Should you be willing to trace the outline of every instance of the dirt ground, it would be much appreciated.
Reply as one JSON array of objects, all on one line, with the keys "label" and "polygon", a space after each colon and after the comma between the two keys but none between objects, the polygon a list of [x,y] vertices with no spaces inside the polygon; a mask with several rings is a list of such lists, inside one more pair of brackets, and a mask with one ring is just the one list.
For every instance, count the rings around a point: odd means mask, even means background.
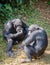
[{"label": "dirt ground", "polygon": [[[36,59],[36,61],[34,58],[32,62],[28,63],[21,63],[22,58],[23,59],[26,59],[27,58],[23,50],[22,51],[18,49],[17,50],[17,52],[14,58],[7,57],[7,58],[4,59],[4,62],[1,62],[0,65],[50,65],[50,43],[49,45],[50,41],[50,38],[48,38],[48,46],[43,56],[42,55],[40,59]],[[16,50],[14,48],[15,52],[16,52]],[[6,57],[6,53],[5,56]]]}]

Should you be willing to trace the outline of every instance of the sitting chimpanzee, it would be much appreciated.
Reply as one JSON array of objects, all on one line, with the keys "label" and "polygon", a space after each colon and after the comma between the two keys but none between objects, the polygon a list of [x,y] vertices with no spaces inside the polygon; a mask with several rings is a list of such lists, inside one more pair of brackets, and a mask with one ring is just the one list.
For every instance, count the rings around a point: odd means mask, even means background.
[{"label": "sitting chimpanzee", "polygon": [[39,25],[33,24],[35,25],[31,25],[28,29],[29,29],[28,35],[26,36],[28,36],[22,43],[24,47],[24,50],[28,58],[29,59],[23,59],[22,62],[28,62],[32,61],[32,57],[34,57],[36,59],[42,55],[46,49],[48,44],[48,41],[46,32],[43,28],[38,26]]},{"label": "sitting chimpanzee", "polygon": [[8,42],[6,51],[9,56],[13,57],[14,54],[12,50],[12,45],[18,43],[18,42],[23,40],[27,32],[27,27],[28,27],[25,22],[24,22],[20,19],[14,19],[9,21],[5,24],[5,26],[3,31],[3,35],[4,37],[7,41]]}]

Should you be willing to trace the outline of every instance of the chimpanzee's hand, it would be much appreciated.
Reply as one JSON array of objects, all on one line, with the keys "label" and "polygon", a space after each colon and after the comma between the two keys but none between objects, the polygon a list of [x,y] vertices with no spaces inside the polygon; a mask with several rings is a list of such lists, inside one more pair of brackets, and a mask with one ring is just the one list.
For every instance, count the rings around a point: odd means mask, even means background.
[{"label": "chimpanzee's hand", "polygon": [[15,36],[13,34],[9,34],[8,37],[11,38]]},{"label": "chimpanzee's hand", "polygon": [[15,42],[18,44],[18,41]]},{"label": "chimpanzee's hand", "polygon": [[19,46],[19,49],[23,50],[24,49],[24,45],[20,45],[22,46]]}]

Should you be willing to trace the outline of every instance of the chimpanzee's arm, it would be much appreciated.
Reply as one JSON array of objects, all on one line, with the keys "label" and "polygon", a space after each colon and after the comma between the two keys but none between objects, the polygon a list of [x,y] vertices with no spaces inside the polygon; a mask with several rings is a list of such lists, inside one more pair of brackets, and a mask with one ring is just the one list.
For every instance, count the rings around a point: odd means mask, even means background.
[{"label": "chimpanzee's arm", "polygon": [[21,35],[23,35],[23,31],[17,32],[19,33],[15,33],[13,34],[8,32],[4,30],[3,33],[4,37],[9,38],[13,38],[17,37]]},{"label": "chimpanzee's arm", "polygon": [[21,43],[24,45],[28,45],[32,42],[36,40],[36,36],[40,34],[41,30],[36,30],[38,31],[34,31]]},{"label": "chimpanzee's arm", "polygon": [[8,35],[10,38],[14,38],[19,36],[23,34],[22,30],[21,32],[20,32],[13,34],[11,33]]},{"label": "chimpanzee's arm", "polygon": [[28,45],[32,42],[33,42],[35,38],[34,39],[35,36],[31,34],[31,35],[26,38],[22,43],[24,45]]},{"label": "chimpanzee's arm", "polygon": [[6,38],[13,38],[13,34],[9,33],[5,31],[4,33],[3,31],[3,36]]},{"label": "chimpanzee's arm", "polygon": [[23,35],[23,31],[19,31],[21,32],[17,32],[16,34],[13,34],[13,37],[17,37],[21,35]]}]

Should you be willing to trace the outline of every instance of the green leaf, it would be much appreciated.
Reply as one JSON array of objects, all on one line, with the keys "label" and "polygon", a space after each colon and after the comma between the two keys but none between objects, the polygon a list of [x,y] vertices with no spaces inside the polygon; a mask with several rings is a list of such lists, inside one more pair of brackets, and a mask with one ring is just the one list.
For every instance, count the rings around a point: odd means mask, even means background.
[{"label": "green leaf", "polygon": [[0,4],[0,9],[2,6],[2,4]]},{"label": "green leaf", "polygon": [[10,5],[11,4],[7,4],[3,5],[6,6],[4,7],[10,11],[12,11],[12,9]]},{"label": "green leaf", "polygon": [[48,1],[48,5],[50,5],[50,1]]}]

